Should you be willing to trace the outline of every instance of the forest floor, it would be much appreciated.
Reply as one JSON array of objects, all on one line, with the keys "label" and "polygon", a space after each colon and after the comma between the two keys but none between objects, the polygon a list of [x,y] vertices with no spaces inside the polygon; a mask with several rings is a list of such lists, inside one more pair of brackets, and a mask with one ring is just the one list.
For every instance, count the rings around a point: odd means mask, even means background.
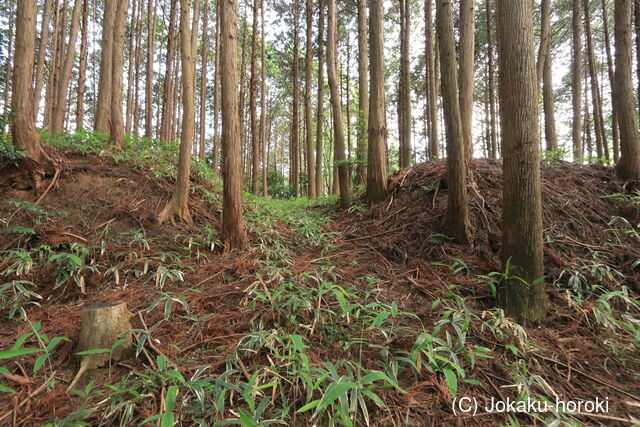
[{"label": "forest floor", "polygon": [[[102,139],[87,134],[50,142],[49,149],[60,162],[61,174],[44,184],[48,191],[40,196],[14,186],[0,188],[0,275],[0,425],[199,425],[234,424],[248,426],[275,423],[294,425],[630,425],[640,422],[640,230],[640,195],[625,188],[609,167],[555,163],[542,166],[546,280],[551,310],[541,326],[521,328],[495,308],[493,292],[504,272],[500,261],[501,167],[497,161],[473,160],[470,200],[473,243],[465,248],[451,243],[439,225],[446,206],[445,162],[422,163],[393,175],[387,200],[370,207],[359,201],[348,211],[336,211],[334,197],[318,200],[277,200],[246,196],[245,213],[253,245],[245,251],[224,252],[220,242],[221,186],[204,164],[194,162],[190,208],[194,224],[157,224],[156,217],[171,195],[175,147],[143,147],[110,153]],[[83,305],[125,301],[132,316],[137,357],[107,365],[84,376],[71,392],[66,390],[78,369],[76,350]],[[493,412],[485,408],[493,399],[550,402],[546,412]],[[606,400],[606,411],[591,412],[588,406],[569,412],[554,407],[556,402],[589,401]],[[479,406],[466,414],[467,401]]]}]

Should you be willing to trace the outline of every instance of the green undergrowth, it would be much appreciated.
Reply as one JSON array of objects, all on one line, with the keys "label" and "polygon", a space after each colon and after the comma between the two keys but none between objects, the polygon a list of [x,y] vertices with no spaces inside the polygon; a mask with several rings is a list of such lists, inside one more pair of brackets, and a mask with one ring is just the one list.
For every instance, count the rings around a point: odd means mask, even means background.
[{"label": "green undergrowth", "polygon": [[[163,345],[156,331],[168,324],[177,322],[194,336],[213,313],[192,313],[189,298],[202,292],[189,281],[199,266],[204,266],[223,249],[220,237],[210,224],[186,235],[156,237],[139,228],[113,234],[107,225],[97,232],[96,243],[43,244],[35,229],[67,215],[25,202],[4,202],[9,208],[25,210],[29,223],[3,226],[15,237],[12,247],[0,253],[0,312],[5,324],[28,331],[0,351],[0,374],[16,374],[17,359],[33,381],[50,390],[61,384],[53,365],[69,338],[44,334],[42,321],[31,320],[30,314],[35,305],[47,305],[40,293],[49,285],[61,293],[90,294],[92,278],[123,288],[134,282],[145,285],[143,317],[158,319],[134,331],[138,366],[121,377],[111,376],[107,384],[88,382],[72,390],[74,409],[68,416],[49,420],[50,425],[203,425],[413,425],[410,411],[398,409],[416,383],[441,384],[445,400],[463,396],[494,394],[486,372],[491,362],[504,368],[503,389],[511,391],[516,400],[554,401],[561,390],[541,368],[546,351],[499,308],[479,307],[470,301],[495,296],[495,289],[508,272],[483,273],[459,259],[445,266],[460,283],[478,282],[474,289],[452,282],[443,290],[434,289],[426,310],[419,315],[405,310],[402,302],[391,299],[382,279],[372,273],[352,278],[343,266],[360,262],[355,258],[333,256],[340,235],[329,227],[336,213],[336,198],[308,199],[267,199],[245,194],[245,211],[257,268],[243,277],[224,276],[245,291],[238,310],[248,312],[252,320],[233,348],[202,344],[184,350],[174,345],[174,356],[168,357],[155,351]],[[605,330],[603,341],[617,362],[634,367],[640,342],[640,303],[623,284],[623,274],[612,266],[613,251],[601,250],[568,264],[555,284],[566,297],[567,306],[582,327]],[[128,137],[123,152],[110,150],[104,134],[83,133],[45,139],[48,144],[86,154],[99,154],[149,170],[157,178],[171,178],[175,173],[177,145]],[[553,411],[549,413],[502,417],[506,425],[530,424],[579,425],[575,415]],[[194,160],[194,171],[204,182],[220,188],[207,163]],[[610,223],[611,233],[636,233],[638,228],[620,218]],[[18,392],[9,382],[0,382],[0,401]],[[202,192],[213,209],[220,207],[218,192]],[[224,358],[217,368],[202,361],[209,355]],[[449,243],[444,235],[434,235],[444,246]],[[119,343],[110,348],[94,350],[110,354]],[[202,362],[195,370],[182,367]],[[66,360],[69,370],[75,362]],[[366,209],[357,204],[353,211]],[[630,268],[639,268],[639,259]]]}]

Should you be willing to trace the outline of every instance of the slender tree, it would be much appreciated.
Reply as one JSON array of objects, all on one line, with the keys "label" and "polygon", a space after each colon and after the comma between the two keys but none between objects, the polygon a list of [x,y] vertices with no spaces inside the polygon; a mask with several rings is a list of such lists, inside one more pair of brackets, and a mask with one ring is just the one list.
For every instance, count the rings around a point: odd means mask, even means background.
[{"label": "slender tree", "polygon": [[46,53],[49,42],[49,31],[53,0],[45,0],[43,8],[43,13],[37,59],[35,75],[35,88],[33,92],[34,111],[34,120],[36,120],[38,115],[42,88],[43,84],[43,79],[46,57]]},{"label": "slender tree", "polygon": [[118,0],[114,23],[112,59],[112,67],[111,76],[112,80],[111,87],[112,93],[110,97],[111,103],[110,110],[109,133],[109,140],[117,149],[121,149],[124,144],[124,128],[122,106],[122,96],[123,90],[122,73],[124,61],[124,46],[126,14],[128,7],[128,0]]},{"label": "slender tree", "polygon": [[249,103],[250,113],[251,141],[251,190],[254,195],[258,195],[258,188],[261,174],[260,171],[260,145],[258,131],[257,104],[258,79],[257,62],[258,52],[257,54],[258,26],[258,16],[259,0],[253,0],[252,15],[253,15],[252,28],[251,54],[250,77],[249,89],[250,95]]},{"label": "slender tree", "polygon": [[436,21],[440,55],[443,102],[445,121],[447,160],[447,188],[448,194],[447,209],[443,221],[444,225],[458,243],[468,244],[470,240],[468,208],[467,181],[467,168],[465,154],[465,147],[459,101],[456,60],[455,55],[455,39],[453,27],[452,6],[450,0],[438,0],[436,15]]},{"label": "slender tree", "polygon": [[547,52],[544,57],[543,80],[543,98],[545,125],[545,132],[546,150],[551,151],[558,151],[558,139],[556,130],[555,115],[555,100],[552,79],[552,61],[550,43],[547,43]]},{"label": "slender tree", "polygon": [[497,136],[495,92],[494,75],[494,56],[493,33],[493,22],[492,18],[493,14],[493,0],[487,0],[486,5],[487,33],[487,57],[488,77],[487,81],[488,87],[490,122],[490,157],[493,159],[497,159],[500,153],[498,149]]},{"label": "slender tree", "polygon": [[242,248],[248,244],[248,237],[242,211],[242,175],[240,125],[238,111],[237,39],[237,0],[220,0],[221,23],[221,66],[222,130],[223,158],[223,238],[227,249]]},{"label": "slender tree", "polygon": [[35,128],[33,113],[33,101],[31,97],[35,48],[36,0],[18,0],[16,11],[16,51],[21,53],[15,57],[12,82],[12,95],[11,108],[13,112],[11,124],[11,132],[14,146],[19,149],[23,150],[25,155],[22,160],[22,166],[28,174],[33,190],[39,192],[41,179],[47,174],[53,173],[53,163],[42,147],[39,135]]},{"label": "slender tree", "polygon": [[471,159],[473,152],[473,140],[472,127],[473,117],[474,68],[475,26],[475,0],[461,0],[460,5],[460,46],[459,69],[459,88],[460,114],[462,125],[465,159]]},{"label": "slender tree", "polygon": [[206,117],[207,95],[207,68],[209,47],[208,26],[209,5],[208,0],[204,0],[202,33],[201,56],[200,94],[199,119],[199,140],[200,144],[199,149],[199,156],[200,160],[204,160],[205,156],[206,142]]},{"label": "slender tree", "polygon": [[429,160],[434,160],[438,158],[439,150],[438,144],[439,136],[437,111],[438,107],[437,99],[436,78],[434,57],[433,40],[433,0],[425,0],[425,30],[426,34],[425,37],[426,71],[427,102],[428,114],[428,127],[429,131],[428,156]]},{"label": "slender tree", "polygon": [[572,50],[573,54],[572,59],[572,104],[573,110],[572,123],[572,139],[574,160],[580,160],[584,157],[582,150],[582,120],[581,116],[582,78],[582,36],[580,19],[581,13],[581,9],[580,0],[573,0],[572,5],[572,33],[573,37],[572,46]]},{"label": "slender tree", "polygon": [[82,11],[83,9],[82,20],[82,29],[79,64],[78,80],[76,102],[76,131],[82,131],[84,127],[85,96],[86,86],[86,82],[88,39],[88,20],[89,4],[88,0],[83,0]]},{"label": "slender tree", "polygon": [[337,46],[337,21],[336,0],[328,0],[328,23],[327,46],[327,71],[333,117],[334,137],[336,166],[338,173],[338,177],[340,193],[340,207],[344,209],[349,208],[351,204],[351,200],[349,174],[348,166],[346,162],[345,150],[344,133],[342,118],[342,108],[338,85],[337,62],[336,48]]},{"label": "slender tree", "polygon": [[409,44],[410,36],[410,0],[400,0],[399,4],[400,10],[400,67],[399,90],[398,108],[400,145],[399,150],[399,164],[400,168],[405,168],[411,166],[412,156],[411,125],[412,127],[411,106],[410,62]]},{"label": "slender tree", "polygon": [[63,132],[65,112],[67,107],[68,90],[70,81],[73,62],[75,57],[76,45],[80,15],[82,7],[82,0],[75,0],[72,15],[69,36],[69,40],[64,58],[63,64],[55,90],[55,96],[53,100],[52,116],[51,120],[50,133],[57,136]]},{"label": "slender tree", "polygon": [[176,11],[178,0],[170,0],[171,4],[170,9],[170,16],[167,40],[166,69],[163,83],[162,106],[162,115],[160,123],[160,127],[159,138],[162,143],[172,139],[172,122],[176,115],[172,113],[174,100],[172,79],[175,72],[174,68],[175,46],[175,32]]},{"label": "slender tree", "polygon": [[307,181],[308,179],[307,192],[309,198],[316,198],[315,171],[315,156],[313,144],[312,109],[311,94],[313,84],[312,75],[312,57],[313,53],[312,42],[313,18],[313,0],[306,0],[306,42],[305,65],[305,91],[304,95],[305,113],[305,139],[306,163]]},{"label": "slender tree", "polygon": [[319,17],[318,22],[318,76],[317,99],[316,128],[316,166],[315,177],[316,195],[321,198],[324,194],[323,173],[323,136],[324,114],[324,61],[323,57],[324,35],[324,0],[318,0]]},{"label": "slender tree", "polygon": [[[176,185],[171,198],[158,217],[158,222],[162,223],[168,220],[174,222],[175,217],[187,223],[192,223],[188,205],[189,194],[190,160],[194,135],[195,119],[195,48],[197,33],[197,25],[191,25],[191,16],[192,1],[196,2],[199,0],[180,0],[180,48],[182,71],[182,98],[183,116],[180,143]],[[197,22],[194,15],[194,24]]]},{"label": "slender tree", "polygon": [[266,58],[265,35],[264,25],[265,19],[264,0],[260,0],[261,18],[261,108],[260,131],[260,138],[262,150],[262,194],[264,198],[268,196],[268,164],[267,151],[268,143],[266,137],[266,99],[267,95],[266,80]]},{"label": "slender tree", "polygon": [[113,54],[114,30],[116,15],[116,11],[119,1],[107,1],[105,4],[102,31],[101,51],[100,60],[100,70],[97,106],[94,129],[101,132],[109,132],[109,121],[111,117],[111,97],[113,92],[112,87]]},{"label": "slender tree", "polygon": [[293,0],[293,52],[292,75],[292,89],[293,93],[292,100],[292,112],[290,142],[290,185],[293,187],[296,197],[300,197],[299,176],[300,167],[299,160],[300,156],[299,129],[299,35],[299,0]]},{"label": "slender tree", "polygon": [[538,323],[546,314],[547,298],[543,284],[540,280],[543,275],[543,246],[542,209],[540,183],[539,129],[538,108],[538,89],[532,17],[532,3],[507,0],[496,0],[496,9],[498,36],[499,88],[503,153],[503,196],[502,257],[505,267],[509,269],[510,278],[503,281],[498,289],[498,301],[508,314],[524,324]]},{"label": "slender tree", "polygon": [[154,73],[153,69],[154,57],[155,35],[155,27],[156,23],[155,19],[155,4],[154,0],[148,0],[147,19],[147,51],[145,85],[145,138],[151,138],[153,134],[153,124],[152,120],[153,114],[153,81]]},{"label": "slender tree", "polygon": [[370,202],[376,202],[384,199],[386,195],[387,174],[386,169],[386,137],[387,133],[385,111],[385,102],[384,87],[385,83],[384,68],[384,27],[383,23],[384,13],[383,0],[370,0],[370,7],[369,30],[370,84],[368,137],[367,178],[367,197]]},{"label": "slender tree", "polygon": [[[601,0],[602,17],[603,21],[604,36],[604,40],[607,62],[607,69],[611,91],[612,95],[615,91],[615,83],[613,65],[613,60],[611,50],[611,46],[609,30],[608,16],[609,12],[607,7],[606,0]],[[620,144],[619,139],[619,129],[617,117],[617,110],[616,103],[613,101],[611,110],[613,158],[616,163],[619,159],[619,148]]]},{"label": "slender tree", "polygon": [[615,0],[615,75],[614,102],[617,108],[620,134],[620,157],[617,167],[617,173],[623,179],[638,181],[640,177],[640,143],[638,130],[631,69],[631,53],[632,49],[631,40],[631,29],[632,7],[631,0]]}]

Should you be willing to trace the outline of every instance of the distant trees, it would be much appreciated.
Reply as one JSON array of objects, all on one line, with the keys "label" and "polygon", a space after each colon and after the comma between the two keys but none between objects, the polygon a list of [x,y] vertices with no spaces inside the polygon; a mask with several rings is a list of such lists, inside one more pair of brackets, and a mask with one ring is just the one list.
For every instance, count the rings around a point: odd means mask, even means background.
[{"label": "distant trees", "polygon": [[504,266],[511,276],[502,282],[498,291],[498,301],[508,315],[525,324],[538,323],[547,311],[547,298],[543,282],[543,250],[542,207],[540,185],[540,165],[538,103],[538,85],[532,20],[533,12],[531,3],[508,0],[496,0],[499,68],[499,90],[503,152],[503,174],[502,257]]}]

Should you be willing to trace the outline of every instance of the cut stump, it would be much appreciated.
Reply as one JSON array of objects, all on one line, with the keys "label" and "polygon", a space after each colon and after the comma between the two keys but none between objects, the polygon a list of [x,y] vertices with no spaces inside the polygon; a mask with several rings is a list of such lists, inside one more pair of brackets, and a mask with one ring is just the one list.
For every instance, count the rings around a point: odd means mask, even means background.
[{"label": "cut stump", "polygon": [[119,340],[124,339],[124,341],[110,352],[103,351],[90,354],[81,355],[80,369],[69,387],[70,390],[85,372],[99,367],[110,360],[119,361],[131,357],[133,353],[133,345],[131,339],[131,332],[124,333],[132,329],[130,322],[131,314],[128,310],[125,302],[111,303],[89,306],[85,306],[82,311],[81,320],[82,325],[78,343],[77,352],[84,352],[94,350],[110,350]]}]

